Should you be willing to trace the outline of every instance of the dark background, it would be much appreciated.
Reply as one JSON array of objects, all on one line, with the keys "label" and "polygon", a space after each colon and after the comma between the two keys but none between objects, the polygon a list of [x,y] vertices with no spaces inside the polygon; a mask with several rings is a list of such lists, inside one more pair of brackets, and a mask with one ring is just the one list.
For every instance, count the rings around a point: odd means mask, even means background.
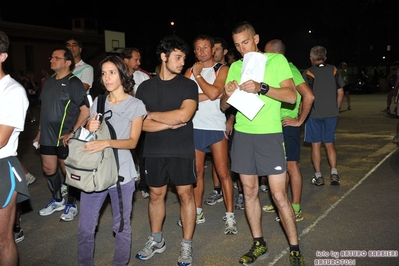
[{"label": "dark background", "polygon": [[[175,1],[152,2],[146,1],[113,2],[83,1],[60,2],[52,1],[33,1],[26,3],[11,1],[1,1],[0,6],[0,20],[71,29],[73,18],[96,19],[98,32],[103,33],[104,29],[108,30],[125,32],[126,46],[135,46],[141,49],[143,58],[142,67],[152,71],[158,62],[154,52],[161,37],[170,34],[179,35],[191,45],[193,39],[200,34],[223,37],[232,48],[231,30],[238,21],[247,20],[253,24],[261,40],[259,47],[261,50],[269,39],[281,38],[287,47],[286,57],[300,68],[309,67],[309,51],[313,45],[324,45],[328,51],[327,62],[337,66],[342,60],[359,68],[366,66],[370,68],[375,65],[387,70],[389,65],[398,59],[398,40],[394,16],[397,17],[392,0],[374,0],[352,1],[345,0],[325,1],[304,1],[293,3],[286,1],[180,1]],[[193,59],[193,52],[188,57],[188,66]],[[391,50],[387,51],[387,45],[391,45]],[[175,21],[175,27],[169,24]]]}]

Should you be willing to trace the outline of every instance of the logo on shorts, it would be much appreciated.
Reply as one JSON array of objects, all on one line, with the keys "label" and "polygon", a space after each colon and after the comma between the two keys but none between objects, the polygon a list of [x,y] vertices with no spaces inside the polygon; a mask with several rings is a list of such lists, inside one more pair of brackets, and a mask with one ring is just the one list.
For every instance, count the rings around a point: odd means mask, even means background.
[{"label": "logo on shorts", "polygon": [[277,166],[273,169],[278,170],[282,170],[282,167],[281,166]]}]

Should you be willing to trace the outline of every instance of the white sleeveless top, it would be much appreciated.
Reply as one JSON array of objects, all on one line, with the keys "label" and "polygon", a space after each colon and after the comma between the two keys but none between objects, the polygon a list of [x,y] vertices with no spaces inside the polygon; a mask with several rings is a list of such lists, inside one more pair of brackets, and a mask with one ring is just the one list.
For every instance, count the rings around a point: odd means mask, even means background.
[{"label": "white sleeveless top", "polygon": [[[193,123],[194,129],[208,130],[225,131],[226,129],[226,118],[224,113],[220,109],[220,98],[213,101],[209,100],[199,102],[198,108],[193,119]],[[217,75],[213,66],[209,68],[205,68],[201,71],[201,75],[209,84],[213,84],[216,79]],[[200,87],[197,83],[199,93],[204,93]],[[190,78],[196,82],[195,78],[192,73]]]}]

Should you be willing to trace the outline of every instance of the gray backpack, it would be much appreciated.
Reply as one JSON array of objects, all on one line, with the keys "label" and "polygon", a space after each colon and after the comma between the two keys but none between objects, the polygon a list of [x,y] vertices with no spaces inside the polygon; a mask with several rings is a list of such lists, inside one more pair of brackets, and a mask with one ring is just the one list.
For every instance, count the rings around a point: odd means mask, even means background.
[{"label": "gray backpack", "polygon": [[[118,150],[113,148],[105,148],[103,151],[90,154],[82,150],[87,141],[79,139],[82,128],[79,128],[76,132],[73,138],[68,140],[69,151],[68,156],[64,162],[66,170],[66,183],[71,186],[75,187],[87,193],[103,191],[116,184],[118,192],[121,215],[121,225],[119,230],[123,231],[123,214],[122,195],[120,185],[124,178],[119,175],[119,171]],[[97,113],[102,114],[103,119],[99,129],[94,133],[94,139],[100,140],[105,139],[117,139],[115,131],[113,127],[108,121],[112,116],[112,110],[104,111],[106,96],[101,94],[97,96]]]}]

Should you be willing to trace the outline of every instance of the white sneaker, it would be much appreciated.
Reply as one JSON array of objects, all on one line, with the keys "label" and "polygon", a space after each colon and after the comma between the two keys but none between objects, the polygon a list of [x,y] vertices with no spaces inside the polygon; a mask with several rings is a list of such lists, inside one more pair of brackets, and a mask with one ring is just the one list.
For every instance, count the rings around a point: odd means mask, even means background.
[{"label": "white sneaker", "polygon": [[63,214],[59,217],[64,221],[71,221],[77,216],[78,212],[77,206],[73,206],[72,204],[66,204]]},{"label": "white sneaker", "polygon": [[68,193],[68,186],[64,184],[62,184],[61,187],[61,193],[63,197],[67,195]]},{"label": "white sneaker", "polygon": [[27,184],[29,187],[29,185],[34,183],[36,180],[36,178],[30,173],[29,173],[25,175]]},{"label": "white sneaker", "polygon": [[144,199],[149,198],[150,195],[149,192],[147,192],[143,190],[144,191],[141,191],[142,198]]},{"label": "white sneaker", "polygon": [[231,216],[229,217],[228,217],[225,223],[225,227],[224,234],[229,235],[233,235],[237,234],[238,230],[237,231],[236,221],[234,217],[235,216]]},{"label": "white sneaker", "polygon": [[45,207],[39,211],[39,215],[43,216],[47,216],[50,215],[56,211],[61,211],[65,209],[65,199],[63,198],[61,202],[57,202],[53,197],[50,202]]}]

